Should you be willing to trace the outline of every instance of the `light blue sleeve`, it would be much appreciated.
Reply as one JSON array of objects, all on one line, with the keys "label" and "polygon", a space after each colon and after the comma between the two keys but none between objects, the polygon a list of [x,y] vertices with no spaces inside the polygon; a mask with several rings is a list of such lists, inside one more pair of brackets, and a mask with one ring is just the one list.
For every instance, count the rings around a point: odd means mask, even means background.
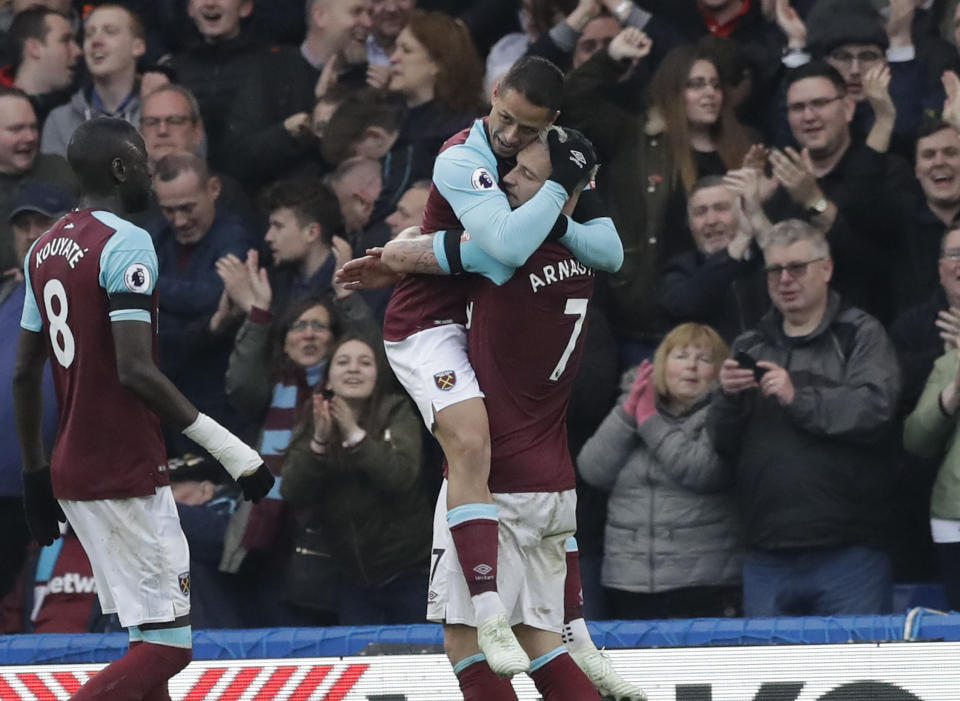
[{"label": "light blue sleeve", "polygon": [[[517,268],[505,265],[489,255],[471,239],[466,241],[461,241],[460,246],[461,263],[465,272],[475,273],[484,276],[499,286],[509,280]],[[434,254],[440,267],[449,275],[450,267],[446,254],[444,243],[445,231],[440,231],[435,234],[433,241]]]},{"label": "light blue sleeve", "polygon": [[32,287],[29,268],[29,264],[36,241],[30,247],[24,262],[24,274],[26,286],[25,294],[20,324],[22,328],[29,331],[38,332],[42,332],[42,319]]},{"label": "light blue sleeve", "polygon": [[480,247],[499,262],[514,268],[520,267],[545,240],[567,199],[567,194],[560,184],[548,180],[531,199],[520,207],[511,211],[507,197],[497,185],[497,173],[495,160],[468,145],[464,144],[449,148],[437,157],[434,168],[433,183],[451,206],[460,222]]},{"label": "light blue sleeve", "polygon": [[558,241],[571,251],[579,262],[593,269],[613,273],[620,269],[624,257],[621,239],[610,217],[599,217],[582,224],[576,222],[569,218],[566,234]]},{"label": "light blue sleeve", "polygon": [[[139,294],[151,296],[155,287],[158,273],[158,262],[152,239],[147,231],[108,212],[97,211],[92,214],[106,225],[117,230],[101,251],[99,283],[109,295],[118,294]],[[110,310],[110,320],[115,321],[135,320],[150,323],[152,320],[150,312],[144,309],[131,308]]]}]

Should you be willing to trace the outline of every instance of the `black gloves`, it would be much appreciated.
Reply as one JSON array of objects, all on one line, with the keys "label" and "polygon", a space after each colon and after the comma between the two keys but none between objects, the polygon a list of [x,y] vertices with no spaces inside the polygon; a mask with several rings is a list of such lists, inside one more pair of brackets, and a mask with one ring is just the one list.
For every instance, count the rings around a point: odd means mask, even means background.
[{"label": "black gloves", "polygon": [[36,541],[42,546],[49,546],[61,535],[58,521],[66,523],[66,518],[59,504],[53,496],[49,466],[39,471],[23,473],[23,501],[26,518],[30,532]]},{"label": "black gloves", "polygon": [[550,179],[560,184],[570,196],[578,185],[586,180],[597,163],[597,159],[592,145],[583,134],[576,130],[564,128],[566,138],[562,143],[559,130],[551,128],[548,134],[547,138],[552,168]]},{"label": "black gloves", "polygon": [[242,490],[244,498],[256,503],[270,492],[275,482],[275,478],[265,464],[261,464],[252,474],[242,476],[236,480]]}]

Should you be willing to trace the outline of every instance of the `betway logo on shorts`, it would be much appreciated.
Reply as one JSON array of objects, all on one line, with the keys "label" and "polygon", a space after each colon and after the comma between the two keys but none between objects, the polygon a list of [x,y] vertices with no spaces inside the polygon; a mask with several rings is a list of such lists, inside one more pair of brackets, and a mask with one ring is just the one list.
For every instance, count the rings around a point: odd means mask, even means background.
[{"label": "betway logo on shorts", "polygon": [[64,575],[53,577],[45,583],[36,585],[34,588],[37,598],[46,594],[73,593],[96,593],[96,586],[94,578],[85,576],[75,573],[68,573]]}]

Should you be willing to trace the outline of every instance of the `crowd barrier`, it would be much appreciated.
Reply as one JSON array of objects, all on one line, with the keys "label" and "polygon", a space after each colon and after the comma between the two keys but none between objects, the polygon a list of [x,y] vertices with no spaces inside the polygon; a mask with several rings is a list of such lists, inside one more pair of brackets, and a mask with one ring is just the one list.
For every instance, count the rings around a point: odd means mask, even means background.
[{"label": "crowd barrier", "polygon": [[[651,701],[958,701],[960,694],[960,615],[915,609],[906,615],[820,618],[743,619],[695,619],[679,621],[614,621],[590,623],[596,644],[604,646],[622,674],[644,686]],[[453,674],[441,651],[441,629],[433,624],[393,627],[196,631],[194,662],[170,682],[172,701],[452,701],[461,698]],[[0,636],[0,701],[58,701],[65,699],[105,663],[120,656],[126,648],[125,634],[91,635]],[[540,698],[529,679],[521,676],[513,681],[519,701],[535,701]]]}]

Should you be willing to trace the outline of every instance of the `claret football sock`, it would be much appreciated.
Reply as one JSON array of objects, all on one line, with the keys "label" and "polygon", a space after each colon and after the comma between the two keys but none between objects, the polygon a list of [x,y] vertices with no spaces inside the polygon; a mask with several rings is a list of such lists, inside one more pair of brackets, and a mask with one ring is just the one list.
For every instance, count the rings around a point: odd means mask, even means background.
[{"label": "claret football sock", "polygon": [[185,667],[192,658],[192,649],[148,642],[132,643],[127,653],[99,672],[72,697],[73,701],[102,701],[106,699],[113,701],[135,701],[161,699],[159,687]]},{"label": "claret football sock", "polygon": [[482,654],[477,654],[461,661],[454,666],[454,672],[458,679],[459,685],[464,697],[464,701],[517,701],[517,697],[509,679],[499,677],[491,670]]},{"label": "claret football sock", "polygon": [[579,563],[579,552],[575,537],[569,537],[565,544],[566,574],[564,588],[564,622],[568,623],[578,619],[583,619],[583,597]]},{"label": "claret football sock", "polygon": [[530,675],[542,696],[544,701],[600,701],[599,693],[584,673],[574,662],[562,646],[549,653],[532,661]]},{"label": "claret football sock", "polygon": [[[497,591],[497,565],[499,521],[497,507],[492,504],[477,503],[457,506],[447,512],[447,521],[457,552],[457,556],[467,583],[469,591],[476,605],[480,594]],[[487,618],[478,609],[477,614],[479,620]],[[491,611],[489,615],[493,615],[499,611]]]}]

